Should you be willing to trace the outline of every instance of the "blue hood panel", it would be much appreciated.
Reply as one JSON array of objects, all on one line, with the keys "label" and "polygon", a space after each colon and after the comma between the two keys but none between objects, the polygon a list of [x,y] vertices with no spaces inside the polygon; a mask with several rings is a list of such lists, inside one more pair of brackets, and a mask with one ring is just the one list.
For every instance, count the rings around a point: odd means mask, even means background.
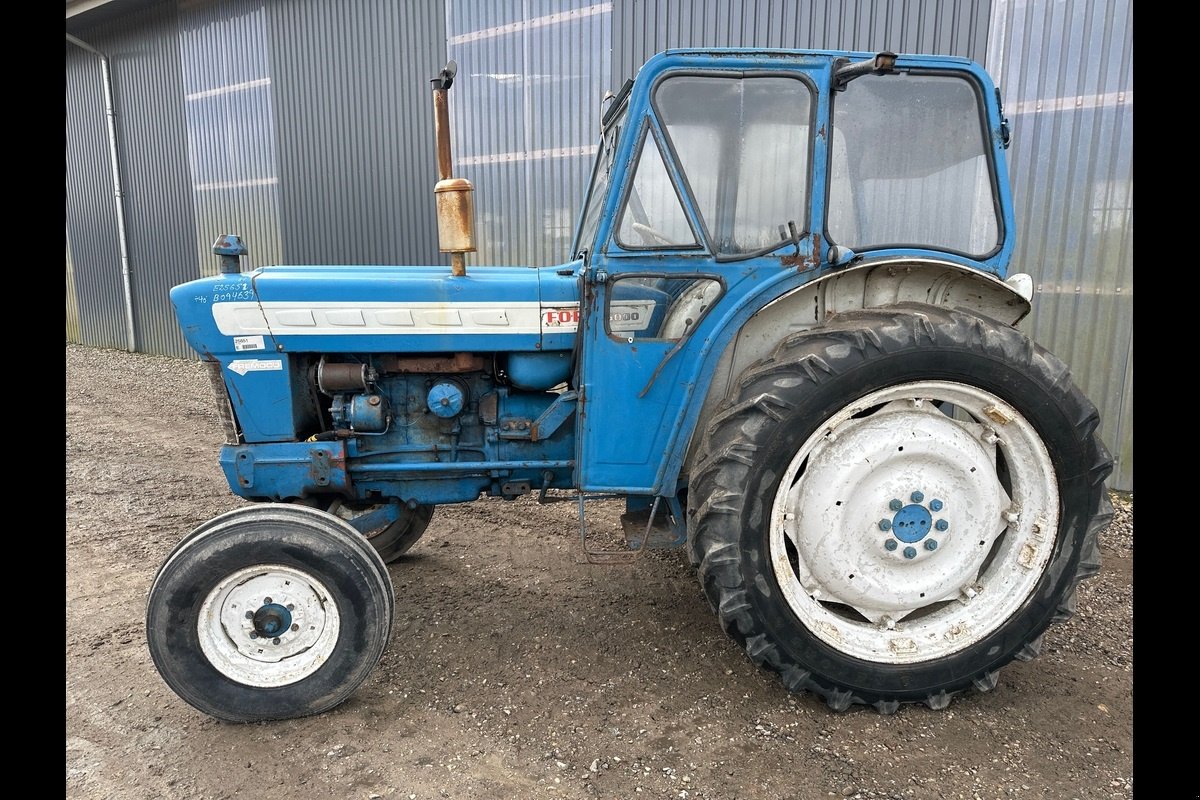
[{"label": "blue hood panel", "polygon": [[566,349],[572,347],[578,319],[578,271],[581,261],[550,268],[476,267],[464,277],[452,277],[446,267],[319,266],[271,266],[248,273],[216,275],[177,286],[170,293],[184,332],[191,346],[204,357],[253,352],[488,352]]}]

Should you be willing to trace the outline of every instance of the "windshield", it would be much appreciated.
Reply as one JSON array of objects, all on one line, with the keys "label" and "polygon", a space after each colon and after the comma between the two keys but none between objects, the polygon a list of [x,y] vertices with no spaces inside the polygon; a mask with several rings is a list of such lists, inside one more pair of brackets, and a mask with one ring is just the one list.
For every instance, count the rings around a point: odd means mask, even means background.
[{"label": "windshield", "polygon": [[684,75],[665,79],[655,91],[654,102],[691,192],[716,257],[741,257],[774,249],[806,226],[812,94],[807,84],[795,76],[739,75]]},{"label": "windshield", "polygon": [[603,133],[585,203],[585,208],[572,249],[572,255],[577,256],[584,250],[592,251],[599,224],[604,201],[607,196],[615,153],[621,132],[624,128],[627,106],[620,110]]},{"label": "windshield", "polygon": [[859,77],[833,98],[833,126],[827,230],[830,241],[857,251],[897,246],[935,248],[983,258],[997,250],[1001,237],[989,144],[977,89],[964,75],[903,74]]}]

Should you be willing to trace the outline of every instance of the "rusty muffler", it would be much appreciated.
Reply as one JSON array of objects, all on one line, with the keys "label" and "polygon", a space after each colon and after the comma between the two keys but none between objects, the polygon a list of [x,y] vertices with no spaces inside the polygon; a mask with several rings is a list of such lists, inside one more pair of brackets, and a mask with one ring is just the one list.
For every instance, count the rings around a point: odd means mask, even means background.
[{"label": "rusty muffler", "polygon": [[466,179],[453,177],[448,104],[448,93],[457,71],[457,63],[451,59],[437,76],[432,79],[435,117],[435,130],[439,179],[434,188],[436,203],[440,252],[451,254],[451,273],[455,276],[466,275],[465,253],[476,251],[474,230],[473,185]]}]

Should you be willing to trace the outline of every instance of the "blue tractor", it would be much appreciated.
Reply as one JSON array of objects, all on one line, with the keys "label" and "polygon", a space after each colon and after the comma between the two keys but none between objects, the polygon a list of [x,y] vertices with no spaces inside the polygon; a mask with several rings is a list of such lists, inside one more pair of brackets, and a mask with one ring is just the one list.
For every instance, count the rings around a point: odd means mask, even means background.
[{"label": "blue tractor", "polygon": [[[440,242],[452,266],[273,266],[241,272],[245,243],[230,234],[216,240],[221,273],[177,286],[170,293],[184,334],[209,369],[226,438],[219,460],[233,492],[255,502],[205,522],[179,543],[157,573],[148,597],[147,638],[156,669],[181,698],[212,717],[238,722],[318,714],[342,702],[366,679],[387,645],[396,603],[387,567],[423,535],[438,506],[490,496],[578,502],[582,550],[593,563],[629,562],[651,546],[684,546],[725,632],[793,692],[814,692],[837,711],[862,703],[888,714],[905,702],[940,708],[965,689],[991,690],[1006,662],[1036,656],[1046,627],[1071,615],[1077,583],[1099,569],[1097,538],[1112,514],[1104,485],[1112,460],[1097,435],[1098,412],[1073,383],[1064,364],[1013,327],[1031,310],[1032,278],[1008,272],[1016,235],[1005,157],[1010,135],[996,88],[977,63],[943,56],[776,50],[675,50],[656,55],[607,102],[593,171],[568,260],[559,266],[466,268],[465,254],[474,251],[472,185],[452,174],[447,105],[453,61],[433,81],[440,179],[435,188]],[[601,552],[588,544],[585,510],[595,497],[625,497],[628,549]]]}]

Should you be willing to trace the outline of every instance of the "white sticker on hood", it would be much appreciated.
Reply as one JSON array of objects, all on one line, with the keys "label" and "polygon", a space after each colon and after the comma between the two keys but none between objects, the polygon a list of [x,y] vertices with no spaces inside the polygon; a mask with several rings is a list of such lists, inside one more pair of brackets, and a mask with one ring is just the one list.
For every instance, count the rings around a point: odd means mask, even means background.
[{"label": "white sticker on hood", "polygon": [[265,349],[264,337],[261,335],[253,336],[234,336],[234,350],[240,352],[240,351],[261,350]]}]

